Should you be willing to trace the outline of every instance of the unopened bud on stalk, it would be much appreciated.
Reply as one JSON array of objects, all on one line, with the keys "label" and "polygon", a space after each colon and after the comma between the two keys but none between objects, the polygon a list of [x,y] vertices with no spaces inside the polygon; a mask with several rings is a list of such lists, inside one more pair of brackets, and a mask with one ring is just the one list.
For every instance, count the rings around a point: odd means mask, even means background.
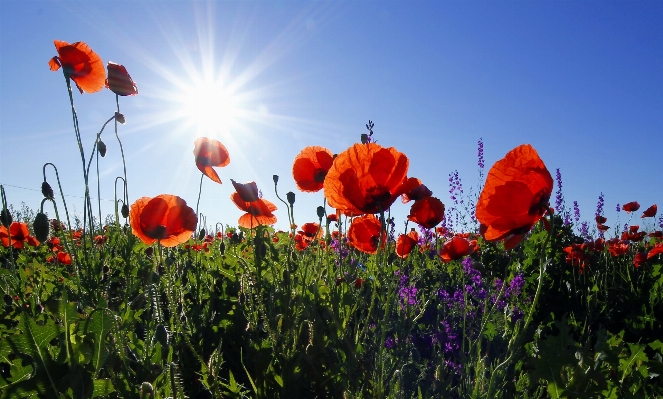
[{"label": "unopened bud on stalk", "polygon": [[291,207],[295,202],[295,193],[291,192],[287,192],[286,195],[287,200]]},{"label": "unopened bud on stalk", "polygon": [[7,228],[9,228],[11,224],[13,221],[13,219],[11,215],[7,209],[2,209],[2,211],[0,211],[0,220],[1,224]]},{"label": "unopened bud on stalk", "polygon": [[101,157],[105,157],[107,148],[104,142],[100,140],[98,140],[97,147],[98,151],[101,156]]},{"label": "unopened bud on stalk", "polygon": [[118,112],[116,112],[115,115],[115,119],[121,124],[125,124],[125,119],[124,115]]},{"label": "unopened bud on stalk", "polygon": [[166,330],[165,326],[161,324],[157,326],[154,337],[161,345],[162,347],[167,348],[168,346],[169,335],[167,330]]},{"label": "unopened bud on stalk", "polygon": [[123,204],[121,208],[121,213],[124,218],[128,218],[129,216],[129,209],[128,205],[124,204]]},{"label": "unopened bud on stalk", "polygon": [[141,385],[140,391],[145,394],[149,394],[153,393],[153,387],[151,383],[147,382],[143,382]]},{"label": "unopened bud on stalk", "polygon": [[317,209],[317,215],[320,219],[324,217],[325,213],[325,211],[324,207],[320,206],[318,206]]},{"label": "unopened bud on stalk", "polygon": [[275,184],[277,184],[279,179],[279,176],[277,175],[273,175],[273,180]]},{"label": "unopened bud on stalk", "polygon": [[49,221],[47,216],[43,212],[38,212],[34,220],[33,227],[35,237],[38,241],[43,242],[48,239],[49,231]]},{"label": "unopened bud on stalk", "polygon": [[41,189],[42,193],[45,198],[53,199],[54,197],[54,192],[50,184],[45,181],[42,184]]}]

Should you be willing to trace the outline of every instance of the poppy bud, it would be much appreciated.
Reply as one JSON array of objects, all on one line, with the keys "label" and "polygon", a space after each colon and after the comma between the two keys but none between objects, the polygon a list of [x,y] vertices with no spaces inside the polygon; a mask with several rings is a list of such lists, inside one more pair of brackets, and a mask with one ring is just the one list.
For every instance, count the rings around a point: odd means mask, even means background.
[{"label": "poppy bud", "polygon": [[41,189],[42,193],[45,198],[53,199],[54,197],[54,192],[50,184],[45,181],[42,184]]},{"label": "poppy bud", "polygon": [[125,124],[125,119],[124,115],[116,111],[115,116],[116,121],[120,123],[121,124]]},{"label": "poppy bud", "polygon": [[289,192],[285,194],[288,202],[291,206],[295,203],[295,195],[293,192]]},{"label": "poppy bud", "polygon": [[121,208],[121,213],[124,218],[128,218],[129,216],[129,209],[128,205],[124,204],[123,204]]},{"label": "poppy bud", "polygon": [[49,230],[49,222],[48,218],[45,214],[40,212],[36,216],[33,224],[33,228],[35,233],[35,237],[38,241],[42,242],[48,240]]},{"label": "poppy bud", "polygon": [[205,229],[201,229],[199,232],[198,236],[198,240],[203,240],[205,238],[206,234],[206,233]]},{"label": "poppy bud", "polygon": [[100,157],[105,157],[107,148],[104,142],[100,140],[98,140],[97,148],[99,153],[102,156]]},{"label": "poppy bud", "polygon": [[317,215],[320,219],[324,217],[325,213],[325,211],[324,207],[320,206],[318,206],[317,209]]},{"label": "poppy bud", "polygon": [[361,143],[363,144],[367,144],[368,142],[368,135],[366,134],[361,134]]},{"label": "poppy bud", "polygon": [[0,220],[1,224],[7,228],[9,228],[13,221],[13,219],[11,215],[7,209],[2,209],[2,211],[0,211]]},{"label": "poppy bud", "polygon": [[277,184],[279,179],[279,176],[277,175],[273,175],[273,180],[275,184]]},{"label": "poppy bud", "polygon": [[153,387],[151,383],[147,382],[143,382],[141,385],[140,391],[145,394],[149,394],[153,393]]},{"label": "poppy bud", "polygon": [[223,255],[224,255],[226,246],[224,242],[222,241],[219,247],[220,254]]}]

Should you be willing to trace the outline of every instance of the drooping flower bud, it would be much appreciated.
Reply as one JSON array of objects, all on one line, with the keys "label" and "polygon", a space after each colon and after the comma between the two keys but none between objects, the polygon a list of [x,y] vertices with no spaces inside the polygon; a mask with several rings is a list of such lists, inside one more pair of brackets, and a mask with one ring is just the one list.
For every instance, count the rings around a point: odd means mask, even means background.
[{"label": "drooping flower bud", "polygon": [[277,184],[279,179],[279,176],[277,175],[273,175],[273,180],[275,184]]},{"label": "drooping flower bud", "polygon": [[53,199],[54,197],[54,192],[50,184],[45,181],[42,184],[41,189],[42,193],[45,198]]},{"label": "drooping flower bud", "polygon": [[100,140],[98,140],[97,147],[98,151],[101,156],[101,157],[105,157],[107,148],[104,142]]},{"label": "drooping flower bud", "polygon": [[116,111],[115,116],[116,121],[120,123],[121,124],[125,124],[125,119],[124,115]]},{"label": "drooping flower bud", "polygon": [[35,217],[33,225],[33,229],[35,234],[35,238],[42,243],[48,239],[49,231],[49,220],[47,216],[43,213],[39,212]]},{"label": "drooping flower bud", "polygon": [[4,227],[9,228],[11,224],[13,221],[13,219],[11,215],[7,209],[2,209],[0,212],[0,221]]},{"label": "drooping flower bud", "polygon": [[130,211],[128,205],[124,204],[123,204],[121,208],[121,213],[124,218],[128,218],[129,216]]},{"label": "drooping flower bud", "polygon": [[201,229],[199,232],[197,239],[199,240],[203,240],[205,238],[206,234],[206,233],[205,229]]}]

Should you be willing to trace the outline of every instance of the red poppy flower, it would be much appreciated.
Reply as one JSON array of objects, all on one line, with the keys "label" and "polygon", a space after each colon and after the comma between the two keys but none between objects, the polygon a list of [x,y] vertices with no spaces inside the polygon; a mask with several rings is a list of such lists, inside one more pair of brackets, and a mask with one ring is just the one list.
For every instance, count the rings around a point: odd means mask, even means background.
[{"label": "red poppy flower", "polygon": [[648,234],[649,237],[658,238],[663,238],[663,231],[659,230],[653,232]]},{"label": "red poppy flower", "polygon": [[75,83],[81,94],[84,92],[91,93],[98,92],[104,87],[106,75],[101,58],[84,42],[77,42],[70,44],[63,41],[53,40],[58,54],[49,61],[49,66],[52,71],[57,71],[62,67],[66,77],[71,78]]},{"label": "red poppy flower", "polygon": [[553,180],[545,165],[534,148],[529,145],[522,145],[510,151],[505,157],[494,164],[488,174],[476,208],[476,216],[480,223],[480,231],[486,240],[491,241],[501,240],[511,236],[504,244],[507,249],[513,248],[544,214],[548,212],[549,206],[549,200],[553,186]]},{"label": "red poppy flower", "polygon": [[438,199],[434,197],[429,196],[418,200],[412,205],[408,219],[424,227],[429,229],[434,227],[442,221],[444,217],[445,207],[443,203]]},{"label": "red poppy flower", "polygon": [[573,245],[564,248],[563,250],[567,253],[566,262],[570,264],[579,268],[579,273],[583,274],[588,263],[588,259],[585,253],[585,244],[571,244]]},{"label": "red poppy flower", "polygon": [[628,251],[630,245],[627,241],[619,240],[610,240],[608,250],[614,258],[615,257],[624,254]]},{"label": "red poppy flower", "polygon": [[653,217],[656,215],[657,211],[657,205],[655,204],[651,206],[646,210],[644,211],[641,217],[642,218],[649,217]]},{"label": "red poppy flower", "polygon": [[647,259],[650,259],[655,256],[659,254],[663,254],[663,243],[658,243],[650,250],[647,256]]},{"label": "red poppy flower", "polygon": [[399,152],[394,148],[384,148],[374,142],[366,144],[356,144],[337,156],[324,181],[324,194],[331,206],[341,210],[346,214],[351,213],[358,215],[386,211],[400,195],[412,189],[405,184],[409,161],[405,154]]},{"label": "red poppy flower", "polygon": [[630,233],[634,233],[638,232],[639,228],[639,225],[633,225],[629,226],[629,231]]},{"label": "red poppy flower", "polygon": [[298,233],[300,235],[306,240],[310,242],[317,238],[320,238],[322,235],[322,230],[318,223],[305,223],[302,228]]},{"label": "red poppy flower", "polygon": [[377,253],[378,245],[379,244],[381,235],[384,237],[384,233],[381,234],[382,231],[381,224],[378,218],[371,214],[368,214],[354,219],[351,224],[348,230],[348,244],[362,252],[373,254]]},{"label": "red poppy flower", "polygon": [[109,61],[107,65],[108,76],[105,82],[105,87],[109,89],[119,96],[133,96],[138,94],[137,87],[123,65],[117,64]]},{"label": "red poppy flower", "polygon": [[630,213],[631,212],[637,211],[640,207],[639,203],[635,201],[634,201],[623,205],[622,209],[625,211]]},{"label": "red poppy flower", "polygon": [[605,224],[607,222],[607,218],[600,215],[597,215],[595,218],[597,224]]},{"label": "red poppy flower", "polygon": [[432,192],[424,185],[423,185],[419,179],[411,177],[406,184],[407,185],[413,188],[406,192],[401,195],[401,200],[403,204],[407,203],[412,200],[416,201],[424,198],[432,196]]},{"label": "red poppy flower", "polygon": [[637,268],[639,268],[641,264],[645,262],[647,259],[647,254],[643,252],[637,252],[634,257],[633,262],[634,266]]},{"label": "red poppy flower", "polygon": [[40,242],[34,237],[29,234],[29,229],[27,224],[22,222],[12,222],[8,230],[5,226],[0,226],[0,239],[4,247],[9,247],[11,238],[11,247],[18,249],[23,249],[25,243],[31,246],[39,246]]},{"label": "red poppy flower", "polygon": [[407,235],[403,234],[399,235],[396,244],[396,255],[402,258],[407,258],[412,249],[417,245],[419,237],[417,232],[413,228]]},{"label": "red poppy flower", "polygon": [[597,224],[597,229],[602,231],[606,231],[610,229],[610,227],[605,225],[599,224],[598,226]]},{"label": "red poppy flower", "polygon": [[241,226],[248,229],[254,228],[260,225],[271,225],[277,222],[277,218],[271,213],[278,208],[271,202],[261,198],[252,202],[243,201],[238,192],[234,192],[231,196],[231,199],[240,210],[241,210],[247,213],[239,218],[238,223]]},{"label": "red poppy flower", "polygon": [[133,234],[142,240],[145,244],[150,245],[158,241],[165,247],[173,247],[189,240],[197,225],[197,217],[194,211],[186,205],[186,201],[176,195],[162,194],[153,198],[143,197],[135,201],[130,207],[130,221]]},{"label": "red poppy flower", "polygon": [[292,171],[294,179],[299,190],[306,192],[316,192],[323,188],[323,184],[326,176],[333,163],[334,159],[333,155],[330,150],[319,146],[310,146],[304,148],[295,158]]},{"label": "red poppy flower", "polygon": [[251,202],[259,200],[259,193],[256,182],[238,183],[231,179],[231,182],[242,200],[246,202]]},{"label": "red poppy flower", "polygon": [[306,249],[309,245],[310,241],[305,238],[302,234],[296,234],[294,238],[295,243],[295,247],[298,251],[302,251]]},{"label": "red poppy flower", "polygon": [[440,251],[440,256],[445,263],[467,256],[471,254],[475,251],[477,244],[476,240],[471,241],[459,236],[454,236],[453,238],[445,242]]},{"label": "red poppy flower", "polygon": [[222,167],[227,166],[230,162],[229,154],[225,146],[218,141],[204,137],[196,139],[193,155],[194,153],[196,165],[201,172],[212,180],[220,184],[222,182],[213,167]]}]

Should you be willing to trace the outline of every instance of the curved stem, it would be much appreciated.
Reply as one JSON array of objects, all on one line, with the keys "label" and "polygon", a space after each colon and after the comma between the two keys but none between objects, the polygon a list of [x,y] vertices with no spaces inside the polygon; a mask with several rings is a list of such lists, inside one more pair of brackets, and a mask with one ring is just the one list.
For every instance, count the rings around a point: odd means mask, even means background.
[{"label": "curved stem", "polygon": [[[124,204],[128,204],[129,201],[128,196],[128,189],[127,178],[126,165],[125,158],[121,141],[118,134],[117,127],[117,118],[115,121],[115,134],[119,144],[120,148],[123,165],[124,181]],[[117,113],[120,113],[119,100],[119,95],[116,94],[116,99]]]},{"label": "curved stem", "polygon": [[[71,226],[67,205],[64,196],[59,177],[58,171],[55,165],[51,163],[46,163],[43,167],[43,171],[44,181],[46,181],[46,166],[50,164],[53,168],[56,174],[56,178],[61,195],[62,200],[64,205],[67,221],[68,228],[71,232]],[[60,221],[58,217],[58,222]]]},{"label": "curved stem", "polygon": [[199,193],[196,208],[196,216],[200,215],[198,213],[200,198],[201,198],[202,186],[203,180],[205,175],[203,174],[201,174],[201,178],[199,186]]}]

